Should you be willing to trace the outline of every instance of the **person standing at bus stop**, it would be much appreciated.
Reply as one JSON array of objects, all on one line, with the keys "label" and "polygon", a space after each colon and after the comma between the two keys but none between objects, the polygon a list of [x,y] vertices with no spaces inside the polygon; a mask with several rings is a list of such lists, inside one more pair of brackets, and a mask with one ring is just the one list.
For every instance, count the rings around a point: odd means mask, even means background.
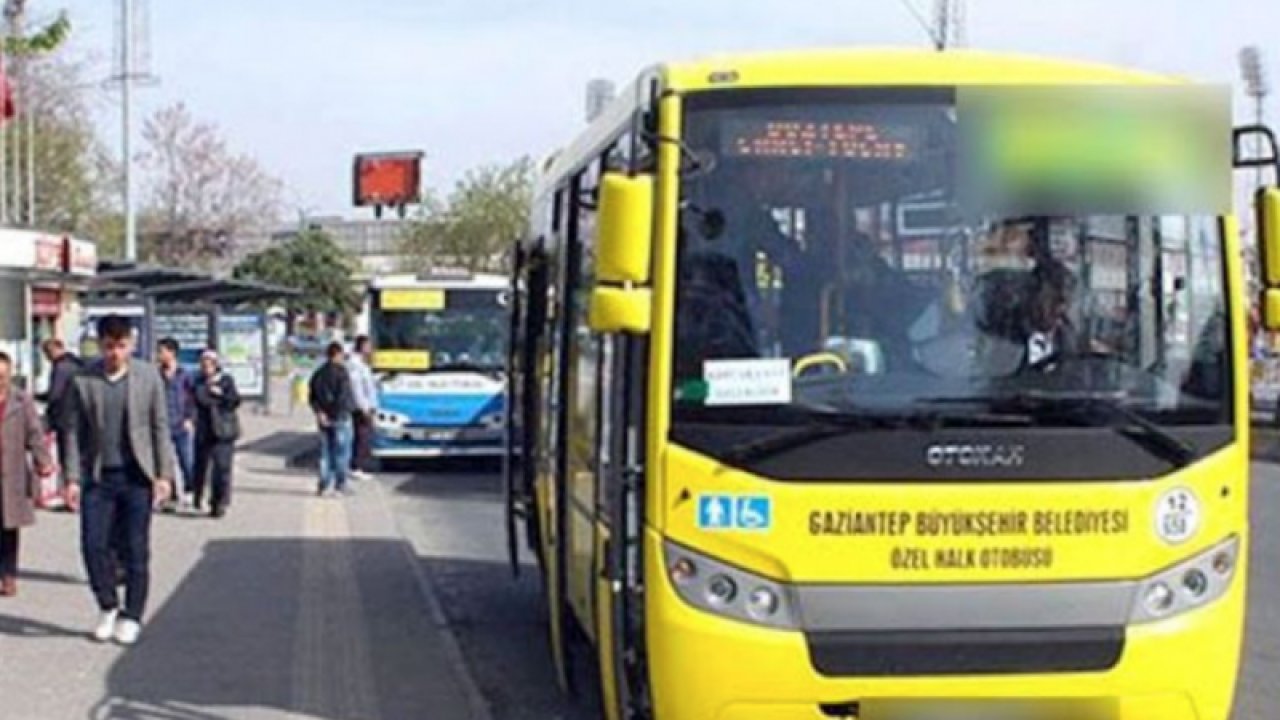
[{"label": "person standing at bus stop", "polygon": [[340,342],[332,342],[327,347],[326,360],[313,374],[309,383],[309,401],[316,418],[320,436],[319,480],[316,494],[322,497],[349,493],[348,479],[352,448],[353,424],[352,420],[355,404],[350,375],[344,365],[344,350]]},{"label": "person standing at bus stop", "polygon": [[377,386],[369,363],[371,352],[371,343],[368,336],[360,335],[355,340],[352,353],[348,359],[346,365],[351,381],[355,411],[353,415],[354,442],[351,464],[351,476],[356,479],[368,479],[371,461],[371,444],[377,406]]},{"label": "person standing at bus stop", "polygon": [[194,438],[196,411],[193,380],[178,362],[180,345],[175,338],[167,337],[157,342],[157,361],[165,386],[171,438],[174,447],[177,466],[181,476],[181,490],[175,477],[175,496],[166,505],[164,509],[171,512],[189,500],[195,488],[194,477]]},{"label": "person standing at bus stop", "polygon": [[196,509],[202,508],[207,483],[211,483],[210,514],[214,519],[223,517],[230,503],[235,442],[241,436],[238,411],[241,401],[233,377],[222,370],[217,352],[209,348],[201,356],[201,374],[195,385],[195,399],[197,408],[196,453],[195,481],[193,487]]},{"label": "person standing at bus stop", "polygon": [[[66,473],[70,504],[81,505],[81,538],[84,561],[101,616],[92,636],[101,643],[114,639],[122,645],[133,645],[139,639],[150,585],[150,533],[153,511],[170,497],[175,468],[164,381],[153,365],[133,358],[134,333],[128,319],[110,314],[98,320],[97,329],[102,358],[75,378],[68,421]],[[123,537],[122,560],[125,577],[125,603],[121,611],[113,558],[116,537]]]}]

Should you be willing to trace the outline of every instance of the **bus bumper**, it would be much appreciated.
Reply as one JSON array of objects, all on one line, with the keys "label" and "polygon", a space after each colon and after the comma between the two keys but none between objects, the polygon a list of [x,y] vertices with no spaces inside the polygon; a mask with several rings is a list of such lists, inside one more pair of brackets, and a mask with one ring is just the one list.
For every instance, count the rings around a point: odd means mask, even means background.
[{"label": "bus bumper", "polygon": [[504,451],[505,437],[503,430],[484,427],[463,427],[426,430],[409,429],[392,431],[378,429],[374,434],[371,451],[375,458],[401,459],[449,457],[477,457],[501,455]]},{"label": "bus bumper", "polygon": [[[1086,673],[911,677],[827,677],[815,670],[804,632],[770,629],[723,618],[687,605],[676,593],[663,566],[662,541],[651,529],[646,540],[648,587],[648,655],[655,720],[829,720],[839,718],[866,720],[942,720],[995,717],[980,710],[1014,701],[1028,720],[1228,720],[1233,700],[1244,615],[1245,575],[1243,566],[1230,591],[1215,603],[1169,620],[1127,628],[1122,658],[1109,670]],[[1088,715],[1079,713],[1080,702],[1090,708]],[[1024,715],[999,715],[1020,720]]]}]

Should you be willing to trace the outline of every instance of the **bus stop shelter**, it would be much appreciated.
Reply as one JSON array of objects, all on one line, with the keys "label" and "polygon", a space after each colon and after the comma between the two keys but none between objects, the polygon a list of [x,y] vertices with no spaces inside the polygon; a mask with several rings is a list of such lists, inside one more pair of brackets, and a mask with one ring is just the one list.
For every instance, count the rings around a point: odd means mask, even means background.
[{"label": "bus stop shelter", "polygon": [[100,264],[92,285],[82,302],[84,321],[79,351],[86,357],[97,355],[96,319],[112,313],[129,318],[134,325],[139,355],[149,354],[157,340],[172,336],[180,345],[179,362],[189,370],[194,370],[204,349],[217,349],[225,371],[234,377],[242,396],[270,407],[272,356],[267,310],[268,305],[285,302],[299,294],[296,289],[221,276],[195,270],[134,263],[105,262]]}]

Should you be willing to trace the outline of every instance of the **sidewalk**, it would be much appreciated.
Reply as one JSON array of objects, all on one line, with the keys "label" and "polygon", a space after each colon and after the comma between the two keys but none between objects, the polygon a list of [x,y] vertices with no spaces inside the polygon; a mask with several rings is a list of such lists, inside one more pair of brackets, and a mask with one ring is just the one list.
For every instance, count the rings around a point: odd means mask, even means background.
[{"label": "sidewalk", "polygon": [[7,720],[184,720],[310,718],[321,720],[484,720],[485,715],[428,584],[407,544],[399,536],[381,486],[361,482],[358,496],[341,500],[314,498],[312,474],[285,469],[285,458],[308,446],[307,420],[302,414],[265,416],[244,413],[246,439],[237,458],[233,507],[221,522],[194,516],[157,516],[153,528],[153,575],[149,616],[141,642],[131,650],[93,643],[86,635],[96,617],[78,552],[78,519],[72,515],[41,513],[36,527],[23,533],[23,572],[19,597],[0,601],[0,715]]}]

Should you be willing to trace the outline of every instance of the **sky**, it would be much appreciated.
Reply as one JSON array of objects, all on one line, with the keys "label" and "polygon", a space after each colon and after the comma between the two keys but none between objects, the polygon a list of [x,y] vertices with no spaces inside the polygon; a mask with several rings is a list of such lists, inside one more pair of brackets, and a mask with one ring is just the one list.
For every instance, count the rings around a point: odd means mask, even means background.
[{"label": "sky", "polygon": [[[903,0],[134,0],[148,6],[151,68],[160,83],[137,92],[138,116],[182,100],[198,118],[215,123],[235,150],[251,154],[285,183],[287,213],[363,215],[351,206],[351,160],[358,151],[425,150],[424,181],[430,191],[444,193],[469,168],[529,154],[540,158],[569,141],[583,126],[584,86],[592,77],[606,77],[622,85],[652,63],[731,51],[854,46],[923,46],[927,38]],[[1280,99],[1280,1],[1261,0],[967,0],[969,47],[1099,61],[1220,83],[1237,81],[1239,47],[1260,43]],[[31,11],[36,18],[66,9],[75,27],[67,52],[103,77],[111,74],[117,0],[32,0]],[[119,147],[119,115],[105,98],[98,112],[104,139]],[[1270,117],[1280,119],[1280,101],[1272,99]],[[927,14],[932,0],[914,0],[914,5]]]}]

